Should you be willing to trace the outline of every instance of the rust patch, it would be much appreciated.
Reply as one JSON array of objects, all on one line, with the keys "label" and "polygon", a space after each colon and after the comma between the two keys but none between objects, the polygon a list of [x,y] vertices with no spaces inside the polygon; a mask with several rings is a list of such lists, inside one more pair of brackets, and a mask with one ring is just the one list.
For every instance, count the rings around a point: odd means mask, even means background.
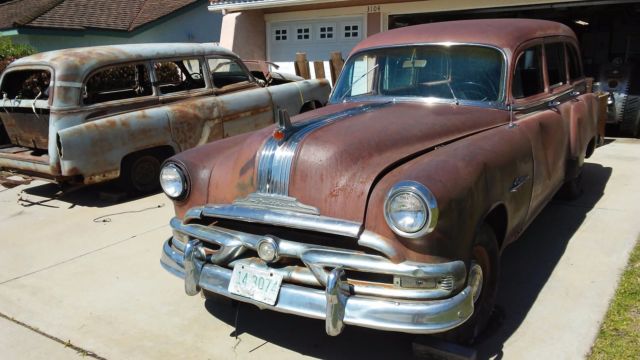
[{"label": "rust patch", "polygon": [[266,112],[270,112],[272,108],[269,104],[268,106],[264,106],[250,109],[243,112],[239,112],[230,114],[228,115],[224,115],[222,119],[224,123],[225,122],[231,121],[259,114]]}]

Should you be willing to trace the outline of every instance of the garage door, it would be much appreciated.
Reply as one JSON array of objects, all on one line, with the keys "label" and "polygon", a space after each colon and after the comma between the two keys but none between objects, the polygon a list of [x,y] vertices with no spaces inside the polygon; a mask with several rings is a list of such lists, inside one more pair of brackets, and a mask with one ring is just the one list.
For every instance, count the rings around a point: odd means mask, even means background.
[{"label": "garage door", "polygon": [[297,52],[305,52],[310,61],[323,60],[328,60],[332,51],[341,51],[345,59],[351,50],[363,37],[363,17],[346,17],[344,18],[330,18],[322,20],[304,21],[274,22],[267,25],[267,34],[269,34],[268,60],[275,62],[290,62],[294,60]]}]

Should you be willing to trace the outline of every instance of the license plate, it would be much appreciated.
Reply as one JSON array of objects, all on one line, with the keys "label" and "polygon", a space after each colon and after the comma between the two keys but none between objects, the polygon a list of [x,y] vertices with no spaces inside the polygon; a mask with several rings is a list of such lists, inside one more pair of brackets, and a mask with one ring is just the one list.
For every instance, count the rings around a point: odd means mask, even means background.
[{"label": "license plate", "polygon": [[282,275],[276,274],[274,271],[265,269],[265,270],[242,264],[239,264],[234,267],[228,289],[230,293],[250,298],[270,305],[274,305],[278,296],[282,281]]}]

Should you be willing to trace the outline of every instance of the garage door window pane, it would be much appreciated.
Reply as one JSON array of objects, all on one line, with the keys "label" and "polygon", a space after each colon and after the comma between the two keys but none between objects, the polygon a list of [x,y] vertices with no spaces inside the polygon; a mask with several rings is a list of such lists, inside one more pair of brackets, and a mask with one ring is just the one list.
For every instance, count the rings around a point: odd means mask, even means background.
[{"label": "garage door window pane", "polygon": [[322,40],[330,40],[334,39],[334,35],[335,27],[334,25],[323,25],[319,27],[319,38]]},{"label": "garage door window pane", "polygon": [[277,41],[287,41],[288,39],[288,29],[286,28],[276,28],[278,29],[274,29],[274,34],[273,32],[274,40]]},{"label": "garage door window pane", "polygon": [[86,81],[83,96],[83,104],[92,104],[151,95],[152,89],[148,72],[145,64],[127,64],[108,68],[100,71],[94,74]]},{"label": "garage door window pane", "polygon": [[547,63],[549,82],[550,87],[558,86],[566,83],[566,74],[564,50],[564,43],[554,43],[545,45],[545,50]]},{"label": "garage door window pane", "polygon": [[296,31],[296,39],[299,40],[309,40],[311,36],[311,29],[308,27],[303,27],[301,28],[297,28]]},{"label": "garage door window pane", "polygon": [[357,24],[347,24],[349,25],[344,25],[344,38],[358,38],[360,33],[360,26]]},{"label": "garage door window pane", "polygon": [[519,58],[516,67],[513,80],[512,92],[515,99],[523,98],[544,92],[544,85],[541,61],[542,47],[538,45],[524,51]]}]

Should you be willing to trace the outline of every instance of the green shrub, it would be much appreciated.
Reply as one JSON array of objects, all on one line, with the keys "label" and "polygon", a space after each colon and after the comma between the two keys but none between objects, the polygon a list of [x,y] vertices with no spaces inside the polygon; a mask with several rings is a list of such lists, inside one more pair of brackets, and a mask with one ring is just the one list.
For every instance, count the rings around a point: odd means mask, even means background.
[{"label": "green shrub", "polygon": [[21,57],[27,56],[35,53],[36,51],[34,48],[28,45],[18,44],[13,43],[10,38],[0,36],[0,73],[12,62],[17,59]]}]

